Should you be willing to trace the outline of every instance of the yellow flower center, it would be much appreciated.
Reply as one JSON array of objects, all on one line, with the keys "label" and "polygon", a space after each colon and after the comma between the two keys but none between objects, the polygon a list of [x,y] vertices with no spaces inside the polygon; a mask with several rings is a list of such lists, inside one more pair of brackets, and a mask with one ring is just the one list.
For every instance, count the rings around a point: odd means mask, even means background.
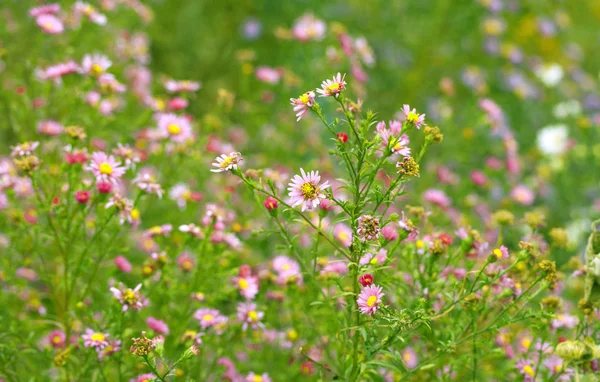
[{"label": "yellow flower center", "polygon": [[404,352],[402,355],[402,359],[406,362],[410,362],[412,359],[412,354],[408,352]]},{"label": "yellow flower center", "polygon": [[173,124],[169,124],[167,128],[170,135],[177,135],[181,134],[182,130],[179,125],[172,123]]},{"label": "yellow flower center", "polygon": [[319,188],[314,185],[313,183],[307,182],[301,186],[301,191],[305,200],[312,200],[316,198],[319,192]]},{"label": "yellow flower center", "polygon": [[502,258],[502,251],[501,253],[500,249],[494,249],[493,253],[498,259]]},{"label": "yellow flower center", "polygon": [[249,320],[254,321],[258,321],[258,315],[256,311],[250,311],[248,314],[248,316]]},{"label": "yellow flower center", "polygon": [[220,167],[221,168],[223,169],[228,167],[234,163],[234,159],[233,158],[228,156],[221,162]]},{"label": "yellow flower center", "polygon": [[291,268],[289,264],[284,264],[282,267],[282,269],[286,271],[290,269]]},{"label": "yellow flower center", "polygon": [[93,64],[91,67],[92,72],[97,75],[98,75],[103,73],[103,68],[98,64]]},{"label": "yellow flower center", "polygon": [[206,321],[211,321],[214,317],[213,315],[207,314],[203,316],[203,320]]},{"label": "yellow flower center", "polygon": [[305,105],[309,103],[310,99],[308,95],[309,94],[301,94],[298,99]]},{"label": "yellow flower center", "polygon": [[417,123],[420,115],[412,111],[410,112],[409,112],[407,116],[407,120],[412,123]]},{"label": "yellow flower center", "polygon": [[404,148],[400,142],[398,142],[393,145],[393,150],[399,151],[403,149]]},{"label": "yellow flower center", "polygon": [[370,260],[370,264],[378,264],[378,260],[376,256],[372,256],[374,257]]},{"label": "yellow flower center", "polygon": [[105,339],[105,335],[102,333],[95,333],[91,336],[91,340],[95,342],[103,342]]},{"label": "yellow flower center", "polygon": [[525,365],[522,369],[522,371],[530,376],[534,376],[535,373],[533,369],[530,365]]},{"label": "yellow flower center", "polygon": [[61,342],[61,337],[57,335],[55,336],[54,336],[52,340],[53,342],[53,343],[57,344]]},{"label": "yellow flower center", "polygon": [[132,208],[131,215],[130,213],[132,219],[135,220],[139,220],[140,218],[140,213],[138,209],[134,208],[133,210]]},{"label": "yellow flower center", "polygon": [[263,379],[260,375],[256,375],[254,376],[253,377],[253,382],[262,382],[263,380]]},{"label": "yellow flower center", "polygon": [[526,337],[522,339],[521,343],[524,348],[529,349],[529,348],[531,344],[531,339],[528,337]]},{"label": "yellow flower center", "polygon": [[369,307],[373,307],[375,304],[377,300],[377,297],[373,295],[374,296],[370,296],[367,300],[367,306]]},{"label": "yellow flower center", "polygon": [[418,240],[416,243],[416,247],[419,248],[423,248],[424,246],[424,242],[422,240]]},{"label": "yellow flower center", "polygon": [[287,331],[287,336],[289,340],[293,341],[297,339],[298,337],[298,333],[293,329],[291,329]]},{"label": "yellow flower center", "polygon": [[248,288],[249,286],[248,282],[245,279],[241,278],[238,280],[238,284],[240,288],[240,289],[244,290]]},{"label": "yellow flower center", "polygon": [[334,82],[328,86],[328,89],[333,92],[339,91],[340,87],[340,84],[336,82]]},{"label": "yellow flower center", "polygon": [[99,170],[101,174],[110,175],[113,173],[113,167],[109,164],[105,162],[103,163],[101,163],[99,167]]}]

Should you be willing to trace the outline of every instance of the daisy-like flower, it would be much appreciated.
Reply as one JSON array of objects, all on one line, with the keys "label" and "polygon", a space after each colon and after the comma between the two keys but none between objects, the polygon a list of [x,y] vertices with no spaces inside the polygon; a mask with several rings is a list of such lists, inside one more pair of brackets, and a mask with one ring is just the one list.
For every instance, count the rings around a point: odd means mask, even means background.
[{"label": "daisy-like flower", "polygon": [[38,123],[37,127],[37,131],[41,134],[52,136],[61,134],[64,130],[64,126],[60,123],[56,121],[50,120],[43,120]]},{"label": "daisy-like flower", "polygon": [[195,92],[201,88],[201,84],[200,82],[185,80],[181,81],[173,80],[168,80],[165,84],[166,90],[171,93],[188,92]]},{"label": "daisy-like flower", "polygon": [[56,14],[60,12],[60,5],[56,3],[51,3],[53,4],[48,4],[32,8],[29,11],[29,15],[32,17],[38,17],[42,15],[51,15]]},{"label": "daisy-like flower", "polygon": [[98,76],[106,72],[107,69],[111,67],[112,61],[107,57],[101,54],[96,53],[94,54],[86,54],[83,59],[81,65],[80,72],[83,74]]},{"label": "daisy-like flower", "polygon": [[419,114],[417,113],[415,108],[411,109],[409,105],[405,104],[403,106],[402,112],[403,112],[407,122],[411,123],[412,124],[419,129],[420,129],[422,125],[424,125],[425,118],[425,114]]},{"label": "daisy-like flower", "polygon": [[25,156],[32,155],[34,150],[39,146],[39,142],[25,142],[21,144],[13,147],[11,147],[11,156],[14,157],[20,157]]},{"label": "daisy-like flower", "polygon": [[379,219],[376,218],[370,215],[363,215],[358,218],[358,222],[357,235],[361,241],[365,242],[374,240],[378,238],[380,234]]},{"label": "daisy-like flower", "polygon": [[126,221],[132,224],[136,221],[140,222],[139,221],[139,210],[135,209],[132,200],[122,197],[119,193],[115,193],[110,199],[108,203],[105,206],[106,210],[114,206],[117,208],[119,213],[120,219],[120,224],[122,224]]},{"label": "daisy-like flower", "polygon": [[65,347],[66,343],[66,337],[65,333],[61,330],[53,330],[53,331],[49,333],[47,337],[48,341],[52,347],[57,348],[61,348]]},{"label": "daisy-like flower", "polygon": [[220,311],[215,309],[207,308],[202,308],[197,310],[194,314],[194,318],[198,321],[202,329],[207,329],[207,328],[215,326],[221,322],[222,315]]},{"label": "daisy-like flower", "polygon": [[188,224],[179,226],[179,231],[181,232],[188,233],[197,238],[202,238],[204,237],[204,233],[202,232],[201,228],[196,225],[192,223]]},{"label": "daisy-like flower", "polygon": [[372,284],[362,289],[358,297],[357,302],[359,308],[361,312],[366,315],[371,315],[375,313],[380,303],[381,303],[381,299],[384,294],[382,291],[382,287]]},{"label": "daisy-like flower", "polygon": [[110,73],[101,73],[98,78],[98,83],[102,89],[110,93],[111,92],[118,93],[122,93],[126,91],[126,86],[118,81],[114,75]]},{"label": "daisy-like flower", "polygon": [[137,184],[138,188],[143,191],[150,194],[155,194],[161,199],[164,191],[159,183],[157,183],[155,177],[151,173],[147,172],[141,172],[133,179],[132,183]]},{"label": "daisy-like flower", "polygon": [[155,381],[157,377],[152,373],[146,373],[141,375],[140,375],[135,378],[130,380],[130,382],[148,382]]},{"label": "daisy-like flower", "polygon": [[153,330],[158,334],[168,335],[169,333],[169,329],[167,324],[163,321],[153,317],[148,317],[146,320],[146,324],[147,324],[149,328]]},{"label": "daisy-like flower", "polygon": [[535,374],[535,362],[525,359],[521,359],[517,362],[516,366],[517,370],[524,376],[524,381],[531,381],[535,380],[533,378]]},{"label": "daisy-like flower", "polygon": [[361,265],[365,265],[369,264],[375,266],[384,264],[387,259],[387,252],[383,247],[379,252],[374,254],[372,253],[367,253],[360,259],[359,264]]},{"label": "daisy-like flower", "polygon": [[342,91],[345,90],[346,86],[345,77],[345,73],[343,76],[338,71],[337,75],[332,78],[332,80],[327,80],[323,81],[321,85],[321,89],[316,89],[317,93],[319,93],[321,97],[333,96],[337,98]]},{"label": "daisy-like flower", "polygon": [[125,312],[130,308],[134,310],[139,310],[146,305],[146,301],[139,291],[143,284],[139,284],[133,289],[125,287],[122,283],[119,288],[111,287],[110,290],[123,306],[122,311]]},{"label": "daisy-like flower", "polygon": [[124,174],[126,170],[114,157],[103,152],[95,152],[91,154],[91,162],[86,168],[86,170],[91,171],[96,178],[96,183],[109,183],[116,185],[118,181]]},{"label": "daisy-like flower", "polygon": [[141,161],[142,157],[139,151],[133,148],[126,144],[117,143],[117,148],[113,148],[113,154],[118,157],[124,160],[125,168],[135,168],[135,165]]},{"label": "daisy-like flower", "polygon": [[174,142],[178,143],[182,143],[192,138],[193,136],[192,128],[190,122],[186,118],[178,116],[169,112],[168,114],[161,114],[158,118],[158,128],[165,138],[168,138]]},{"label": "daisy-like flower", "polygon": [[292,33],[295,38],[300,41],[307,41],[311,40],[316,41],[320,41],[324,38],[326,31],[326,23],[322,20],[316,18],[311,14],[307,13],[295,21],[292,29]]},{"label": "daisy-like flower", "polygon": [[96,332],[89,328],[87,328],[86,333],[81,336],[84,341],[84,347],[91,347],[99,351],[103,349],[109,345],[107,339],[109,336],[108,334],[100,332]]},{"label": "daisy-like flower", "polygon": [[121,340],[109,340],[107,346],[100,351],[98,351],[98,356],[100,360],[113,354],[121,350]]},{"label": "daisy-like flower", "polygon": [[98,12],[96,8],[89,4],[84,2],[78,1],[74,6],[74,13],[78,20],[82,16],[84,16],[94,23],[98,25],[106,25],[107,19],[105,15],[99,12]]},{"label": "daisy-like flower", "polygon": [[411,369],[415,368],[418,364],[418,356],[415,350],[412,347],[408,347],[401,351],[401,357],[404,362],[409,369]]},{"label": "daisy-like flower", "polygon": [[301,175],[295,175],[290,183],[288,188],[290,200],[290,204],[294,207],[301,205],[302,207],[302,211],[315,209],[320,205],[321,201],[327,197],[321,191],[331,186],[326,180],[324,183],[320,184],[321,178],[318,171],[312,171],[307,173],[301,168]]},{"label": "daisy-like flower", "polygon": [[298,121],[303,118],[308,111],[314,106],[315,102],[315,94],[313,91],[309,91],[296,98],[290,98],[291,103],[294,107],[294,111],[296,112],[297,120]]},{"label": "daisy-like flower", "polygon": [[238,304],[237,311],[237,315],[238,319],[242,322],[242,329],[246,331],[249,325],[253,329],[264,328],[264,324],[261,323],[261,321],[264,316],[264,312],[257,311],[257,304],[250,302]]},{"label": "daisy-like flower", "polygon": [[61,34],[64,30],[64,26],[61,20],[57,17],[53,15],[49,14],[42,14],[36,18],[36,23],[45,33],[52,34]]},{"label": "daisy-like flower", "polygon": [[333,234],[333,235],[343,246],[348,247],[352,244],[352,229],[347,225],[343,223],[339,223],[334,227]]},{"label": "daisy-like flower", "polygon": [[272,379],[267,375],[269,374],[263,373],[262,375],[258,374],[253,373],[255,372],[250,372],[246,377],[243,382],[272,382]]},{"label": "daisy-like flower", "polygon": [[223,154],[215,159],[217,161],[212,164],[215,168],[210,170],[213,172],[223,172],[233,170],[238,170],[238,165],[243,159],[240,152],[231,152],[229,155]]},{"label": "daisy-like flower", "polygon": [[71,74],[79,72],[79,66],[73,61],[68,61],[54,65],[44,68],[36,68],[35,73],[36,78],[42,81],[50,80],[54,80],[55,82],[60,83],[62,77]]},{"label": "daisy-like flower", "polygon": [[245,276],[235,277],[234,281],[239,290],[241,295],[245,298],[250,300],[254,298],[258,294],[259,288],[259,282],[257,277],[249,275],[251,276]]}]

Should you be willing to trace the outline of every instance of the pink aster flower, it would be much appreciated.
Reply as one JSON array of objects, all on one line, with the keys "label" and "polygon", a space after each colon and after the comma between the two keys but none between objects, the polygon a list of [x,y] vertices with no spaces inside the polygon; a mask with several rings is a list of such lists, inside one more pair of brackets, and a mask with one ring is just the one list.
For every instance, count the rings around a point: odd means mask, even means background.
[{"label": "pink aster flower", "polygon": [[267,375],[269,374],[264,373],[261,375],[253,373],[255,372],[250,372],[246,377],[243,382],[272,382],[272,379]]},{"label": "pink aster flower", "polygon": [[42,15],[52,15],[56,14],[60,12],[60,5],[56,3],[51,3],[53,4],[48,4],[32,8],[29,11],[29,15],[32,17],[38,17]]},{"label": "pink aster flower", "polygon": [[272,264],[273,268],[277,273],[277,284],[284,285],[290,282],[299,282],[301,285],[302,279],[302,275],[300,267],[298,263],[294,260],[287,256],[282,256],[274,257]]},{"label": "pink aster flower", "polygon": [[125,312],[130,308],[134,310],[139,310],[147,304],[146,300],[139,291],[143,285],[140,282],[134,289],[128,288],[121,283],[119,289],[111,286],[110,290],[115,298],[123,305],[122,311]]},{"label": "pink aster flower", "polygon": [[239,303],[237,309],[237,317],[242,323],[242,329],[246,331],[249,325],[253,329],[264,328],[264,324],[261,323],[261,321],[264,316],[264,312],[257,311],[257,304],[250,302],[245,303]]},{"label": "pink aster flower", "polygon": [[326,180],[324,183],[320,184],[321,178],[318,171],[312,171],[307,173],[301,168],[301,176],[297,175],[293,177],[288,189],[290,200],[290,204],[294,207],[302,205],[302,211],[316,209],[320,204],[322,199],[327,198],[321,191],[331,186],[329,184]]},{"label": "pink aster flower", "polygon": [[105,25],[107,21],[106,15],[99,13],[96,8],[89,4],[84,2],[78,1],[74,6],[74,13],[78,19],[82,16],[84,16],[94,23],[98,25]]},{"label": "pink aster flower", "polygon": [[280,70],[266,66],[259,66],[255,71],[255,75],[257,79],[263,82],[270,84],[277,84],[280,80],[282,75]]},{"label": "pink aster flower", "polygon": [[153,330],[158,334],[168,335],[169,333],[169,329],[167,324],[163,321],[153,317],[148,317],[146,320],[146,324],[147,324],[149,328]]},{"label": "pink aster flower", "polygon": [[148,382],[155,381],[157,377],[152,373],[148,373],[137,376],[136,378],[130,379],[130,382]]},{"label": "pink aster flower", "polygon": [[32,155],[34,150],[39,146],[39,142],[35,141],[37,142],[25,142],[16,146],[12,147],[11,148],[11,157],[20,157],[25,156]]},{"label": "pink aster flower", "polygon": [[215,159],[217,161],[212,164],[216,169],[211,169],[211,172],[223,172],[233,170],[238,170],[238,164],[243,161],[241,153],[237,152],[233,152],[228,155],[223,154]]},{"label": "pink aster flower", "polygon": [[316,18],[311,14],[306,14],[301,17],[295,21],[292,29],[292,33],[295,38],[300,41],[307,41],[311,40],[316,41],[320,41],[324,38],[326,31],[326,25],[324,21]]},{"label": "pink aster flower", "polygon": [[73,61],[68,61],[54,65],[44,68],[36,68],[35,73],[36,78],[42,81],[53,80],[58,83],[60,83],[62,77],[71,74],[79,72],[79,66]]},{"label": "pink aster flower", "polygon": [[223,316],[222,316],[220,311],[215,309],[207,308],[202,308],[197,310],[194,314],[194,318],[198,321],[202,329],[206,329],[214,326],[218,324]]},{"label": "pink aster flower", "polygon": [[403,106],[402,112],[403,112],[407,122],[411,123],[412,124],[419,129],[424,123],[425,118],[425,114],[418,114],[414,108],[411,110],[409,105],[405,104]]},{"label": "pink aster flower", "polygon": [[57,17],[53,15],[49,14],[42,14],[36,18],[36,23],[45,33],[52,34],[61,34],[64,30],[64,26],[61,20]]},{"label": "pink aster flower", "polygon": [[524,377],[524,381],[529,382],[530,382],[534,381],[535,369],[536,366],[534,362],[530,360],[526,359],[521,359],[517,361],[516,367],[519,373],[523,375]]},{"label": "pink aster flower", "polygon": [[94,54],[86,54],[83,59],[81,64],[80,73],[85,74],[99,76],[104,73],[107,69],[111,67],[112,61],[107,57],[101,54],[96,53]]},{"label": "pink aster flower", "polygon": [[86,168],[86,170],[91,171],[96,178],[97,183],[109,183],[116,185],[118,181],[124,174],[126,170],[120,163],[116,161],[114,157],[103,152],[95,152],[91,154],[91,162]]},{"label": "pink aster flower", "polygon": [[164,137],[169,139],[177,143],[182,143],[192,138],[193,134],[190,122],[185,118],[170,113],[168,114],[161,114],[158,118],[158,128]]},{"label": "pink aster flower", "polygon": [[345,73],[343,76],[338,71],[337,75],[332,78],[332,80],[327,80],[323,81],[321,85],[321,89],[316,89],[317,93],[319,93],[321,97],[333,96],[337,98],[342,91],[345,90],[346,86],[345,77]]},{"label": "pink aster flower", "polygon": [[107,339],[109,336],[108,334],[100,332],[96,332],[89,328],[87,328],[86,333],[81,336],[84,341],[84,347],[91,347],[99,351],[109,345]]},{"label": "pink aster flower", "polygon": [[186,80],[182,81],[172,80],[168,80],[165,84],[166,90],[171,93],[190,92],[195,92],[201,88],[201,83],[199,82]]},{"label": "pink aster flower", "polygon": [[534,202],[535,198],[535,193],[531,189],[524,185],[521,184],[516,186],[511,192],[510,195],[512,199],[519,203],[523,205],[530,205]]},{"label": "pink aster flower", "polygon": [[117,256],[114,261],[114,262],[117,267],[122,272],[127,273],[131,272],[132,268],[132,266],[130,262],[123,256]]},{"label": "pink aster flower", "polygon": [[53,330],[53,331],[49,333],[47,337],[48,341],[52,347],[57,348],[61,348],[65,347],[66,343],[66,334],[61,330]]},{"label": "pink aster flower", "polygon": [[353,236],[352,229],[347,225],[343,223],[338,223],[334,228],[333,235],[343,246],[348,247],[352,244]]},{"label": "pink aster flower", "polygon": [[38,133],[46,135],[53,136],[61,134],[64,130],[64,126],[58,122],[50,120],[43,120],[45,121],[40,121],[37,126],[37,129]]},{"label": "pink aster flower", "polygon": [[291,103],[294,107],[294,111],[296,112],[297,120],[298,121],[303,118],[308,111],[314,106],[315,102],[315,94],[313,91],[309,91],[296,98],[290,98]]},{"label": "pink aster flower", "polygon": [[441,208],[449,208],[451,204],[450,199],[444,191],[436,189],[427,189],[423,194],[423,199],[428,202],[438,205]]},{"label": "pink aster flower", "polygon": [[411,369],[415,368],[418,364],[418,356],[414,349],[412,347],[408,347],[404,349],[403,349],[401,353],[401,357],[405,364],[409,369]]},{"label": "pink aster flower", "polygon": [[121,349],[121,340],[109,340],[107,346],[100,351],[98,351],[98,356],[100,360],[115,353]]},{"label": "pink aster flower", "polygon": [[361,312],[366,315],[371,315],[375,313],[381,301],[382,296],[384,296],[384,293],[382,293],[382,287],[372,284],[362,289],[358,297],[357,302],[359,308]]},{"label": "pink aster flower", "polygon": [[257,277],[249,275],[245,277],[235,277],[234,281],[240,292],[243,297],[247,299],[252,299],[258,294],[259,290],[259,282]]},{"label": "pink aster flower", "polygon": [[387,259],[387,252],[383,247],[379,252],[375,253],[367,253],[362,257],[361,258],[359,262],[360,265],[371,265],[375,266],[379,265],[383,265]]}]

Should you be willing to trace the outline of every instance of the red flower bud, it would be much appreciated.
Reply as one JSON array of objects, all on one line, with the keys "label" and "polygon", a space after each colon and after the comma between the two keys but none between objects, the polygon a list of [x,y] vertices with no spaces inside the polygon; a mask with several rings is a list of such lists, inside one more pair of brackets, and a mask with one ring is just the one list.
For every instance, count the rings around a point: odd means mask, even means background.
[{"label": "red flower bud", "polygon": [[77,191],[75,194],[75,198],[78,203],[83,204],[87,203],[89,201],[90,197],[90,193],[86,190],[80,190],[82,191]]},{"label": "red flower bud", "polygon": [[278,202],[275,198],[271,197],[267,197],[264,202],[264,205],[266,209],[270,211],[276,209],[278,206]]},{"label": "red flower bud", "polygon": [[97,186],[97,190],[101,193],[106,194],[110,193],[112,190],[112,184],[107,182],[100,182],[95,186]]},{"label": "red flower bud", "polygon": [[360,277],[358,281],[364,287],[366,287],[372,284],[373,284],[374,279],[372,275],[370,274],[365,274],[361,276]]},{"label": "red flower bud", "polygon": [[337,136],[338,140],[342,143],[346,143],[348,140],[348,135],[345,133],[338,133]]}]

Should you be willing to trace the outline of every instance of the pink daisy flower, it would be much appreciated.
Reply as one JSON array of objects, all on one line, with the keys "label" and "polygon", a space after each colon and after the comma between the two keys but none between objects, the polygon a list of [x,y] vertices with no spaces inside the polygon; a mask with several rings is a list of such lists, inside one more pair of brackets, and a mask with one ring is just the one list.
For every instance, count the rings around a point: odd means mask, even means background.
[{"label": "pink daisy flower", "polygon": [[42,14],[36,18],[36,23],[45,33],[52,34],[61,34],[64,30],[64,26],[61,20],[57,17],[53,15],[49,14]]},{"label": "pink daisy flower", "polygon": [[84,341],[84,347],[90,347],[95,348],[98,352],[109,345],[107,339],[109,336],[108,334],[100,332],[96,332],[89,328],[87,328],[86,333],[81,336]]},{"label": "pink daisy flower", "polygon": [[143,285],[140,282],[134,289],[128,288],[121,284],[119,289],[112,287],[110,289],[114,296],[123,306],[122,311],[125,312],[130,308],[134,310],[139,310],[146,305],[146,301],[139,291]]},{"label": "pink daisy flower", "polygon": [[425,118],[425,114],[418,114],[414,108],[411,110],[409,105],[405,104],[404,103],[402,111],[405,115],[406,121],[412,124],[419,129],[424,123]]},{"label": "pink daisy flower", "polygon": [[376,312],[378,307],[381,302],[381,297],[385,295],[382,292],[382,287],[373,284],[363,288],[360,293],[358,297],[357,302],[359,309],[363,314],[367,315],[371,315]]},{"label": "pink daisy flower", "polygon": [[46,135],[53,136],[61,134],[64,130],[64,126],[60,123],[55,121],[49,120],[43,120],[45,121],[40,121],[37,126],[37,129],[38,133]]},{"label": "pink daisy flower", "polygon": [[247,299],[252,299],[258,294],[259,290],[259,282],[257,277],[253,276],[249,276],[245,277],[237,277],[233,279],[238,288],[242,296]]},{"label": "pink daisy flower", "polygon": [[216,169],[211,169],[211,172],[223,172],[233,170],[238,170],[238,164],[243,161],[241,153],[237,152],[233,152],[228,155],[223,154],[215,159],[217,161],[212,164]]},{"label": "pink daisy flower", "polygon": [[255,74],[256,78],[261,81],[270,84],[277,84],[280,80],[282,75],[280,70],[273,68],[265,66],[261,66],[256,69]]},{"label": "pink daisy flower", "polygon": [[297,120],[298,121],[303,118],[308,111],[314,106],[315,102],[315,94],[313,91],[309,91],[299,96],[296,100],[295,98],[290,98],[291,103],[294,107],[294,111],[296,112]]},{"label": "pink daisy flower", "polygon": [[321,178],[318,171],[312,171],[307,173],[301,168],[301,176],[297,175],[293,177],[288,189],[290,200],[290,204],[294,207],[301,205],[302,207],[302,211],[316,209],[320,204],[322,199],[327,198],[321,191],[331,186],[329,184],[326,180],[324,183],[320,184]]},{"label": "pink daisy flower", "polygon": [[321,89],[316,89],[317,93],[319,93],[321,97],[333,96],[337,98],[342,91],[345,90],[346,86],[345,78],[345,74],[342,76],[338,71],[337,75],[332,78],[332,80],[327,80],[323,81],[321,85]]},{"label": "pink daisy flower", "polygon": [[121,163],[116,161],[114,157],[103,152],[95,152],[91,154],[90,163],[86,168],[86,170],[91,171],[96,178],[97,183],[109,183],[116,185],[118,181],[124,174],[126,170],[125,167],[121,166]]},{"label": "pink daisy flower", "polygon": [[66,343],[66,337],[65,333],[61,330],[55,330],[51,332],[50,332],[47,337],[48,341],[52,347],[57,348],[61,348],[65,347]]},{"label": "pink daisy flower", "polygon": [[387,259],[387,251],[383,248],[377,253],[367,253],[360,259],[359,264],[362,265],[371,265],[375,266],[379,265],[383,265]]},{"label": "pink daisy flower", "polygon": [[343,246],[348,247],[352,244],[353,236],[352,229],[347,225],[343,223],[338,223],[334,228],[333,235]]},{"label": "pink daisy flower", "polygon": [[107,57],[100,54],[97,53],[93,54],[86,54],[83,59],[81,65],[80,72],[83,74],[93,75],[98,76],[104,73],[107,69],[111,67],[112,61]]},{"label": "pink daisy flower", "polygon": [[311,14],[306,14],[301,17],[295,21],[292,29],[292,33],[295,38],[300,41],[307,41],[311,40],[316,41],[320,41],[324,38],[326,31],[326,25],[324,21],[316,18]]},{"label": "pink daisy flower", "polygon": [[242,323],[242,329],[246,331],[249,325],[253,329],[264,328],[264,324],[260,322],[264,316],[264,312],[257,311],[257,304],[250,302],[238,304],[237,311],[237,317]]},{"label": "pink daisy flower", "polygon": [[70,74],[77,73],[80,69],[76,62],[72,61],[65,62],[54,65],[44,68],[37,68],[35,71],[35,77],[42,81],[53,80],[56,82],[60,82],[62,77]]},{"label": "pink daisy flower", "polygon": [[524,381],[529,382],[534,380],[533,378],[535,374],[535,362],[525,359],[521,359],[517,362],[516,366],[517,370],[524,376]]},{"label": "pink daisy flower", "polygon": [[166,90],[171,93],[186,92],[195,92],[201,88],[201,83],[199,82],[186,80],[182,81],[172,80],[168,80],[165,84]]},{"label": "pink daisy flower", "polygon": [[406,366],[410,369],[411,369],[415,368],[418,364],[418,356],[415,350],[412,347],[408,347],[401,351],[401,357]]},{"label": "pink daisy flower", "polygon": [[79,17],[84,16],[94,23],[98,25],[105,25],[107,21],[106,16],[97,11],[96,8],[89,4],[84,2],[78,1],[74,6],[74,11],[75,15],[79,18]]},{"label": "pink daisy flower", "polygon": [[153,317],[148,317],[146,320],[146,324],[147,324],[149,328],[153,330],[158,334],[168,335],[169,333],[169,329],[167,324],[163,321]]},{"label": "pink daisy flower", "polygon": [[157,377],[152,373],[147,373],[145,374],[139,375],[139,376],[130,380],[130,382],[148,382],[155,381]]},{"label": "pink daisy flower", "polygon": [[115,353],[121,349],[121,340],[109,340],[107,346],[97,353],[100,360]]},{"label": "pink daisy flower", "polygon": [[29,11],[29,15],[32,17],[38,17],[42,15],[52,15],[56,14],[60,12],[60,5],[56,3],[51,3],[53,4],[48,4],[32,8]]},{"label": "pink daisy flower", "polygon": [[248,382],[272,382],[272,379],[267,375],[269,374],[264,373],[261,375],[253,373],[255,372],[250,372],[243,381]]},{"label": "pink daisy flower", "polygon": [[220,321],[221,317],[222,317],[221,312],[215,309],[207,308],[202,308],[197,310],[194,314],[194,318],[198,321],[202,329],[206,329],[213,326],[217,325]]},{"label": "pink daisy flower", "polygon": [[158,126],[159,130],[165,138],[170,138],[173,142],[182,143],[192,138],[193,134],[190,122],[185,118],[170,113],[168,114],[161,114],[158,118]]},{"label": "pink daisy flower", "polygon": [[12,147],[11,148],[11,156],[14,157],[20,157],[25,156],[32,155],[33,151],[39,146],[39,142],[35,141],[33,142],[25,142],[16,146]]}]

